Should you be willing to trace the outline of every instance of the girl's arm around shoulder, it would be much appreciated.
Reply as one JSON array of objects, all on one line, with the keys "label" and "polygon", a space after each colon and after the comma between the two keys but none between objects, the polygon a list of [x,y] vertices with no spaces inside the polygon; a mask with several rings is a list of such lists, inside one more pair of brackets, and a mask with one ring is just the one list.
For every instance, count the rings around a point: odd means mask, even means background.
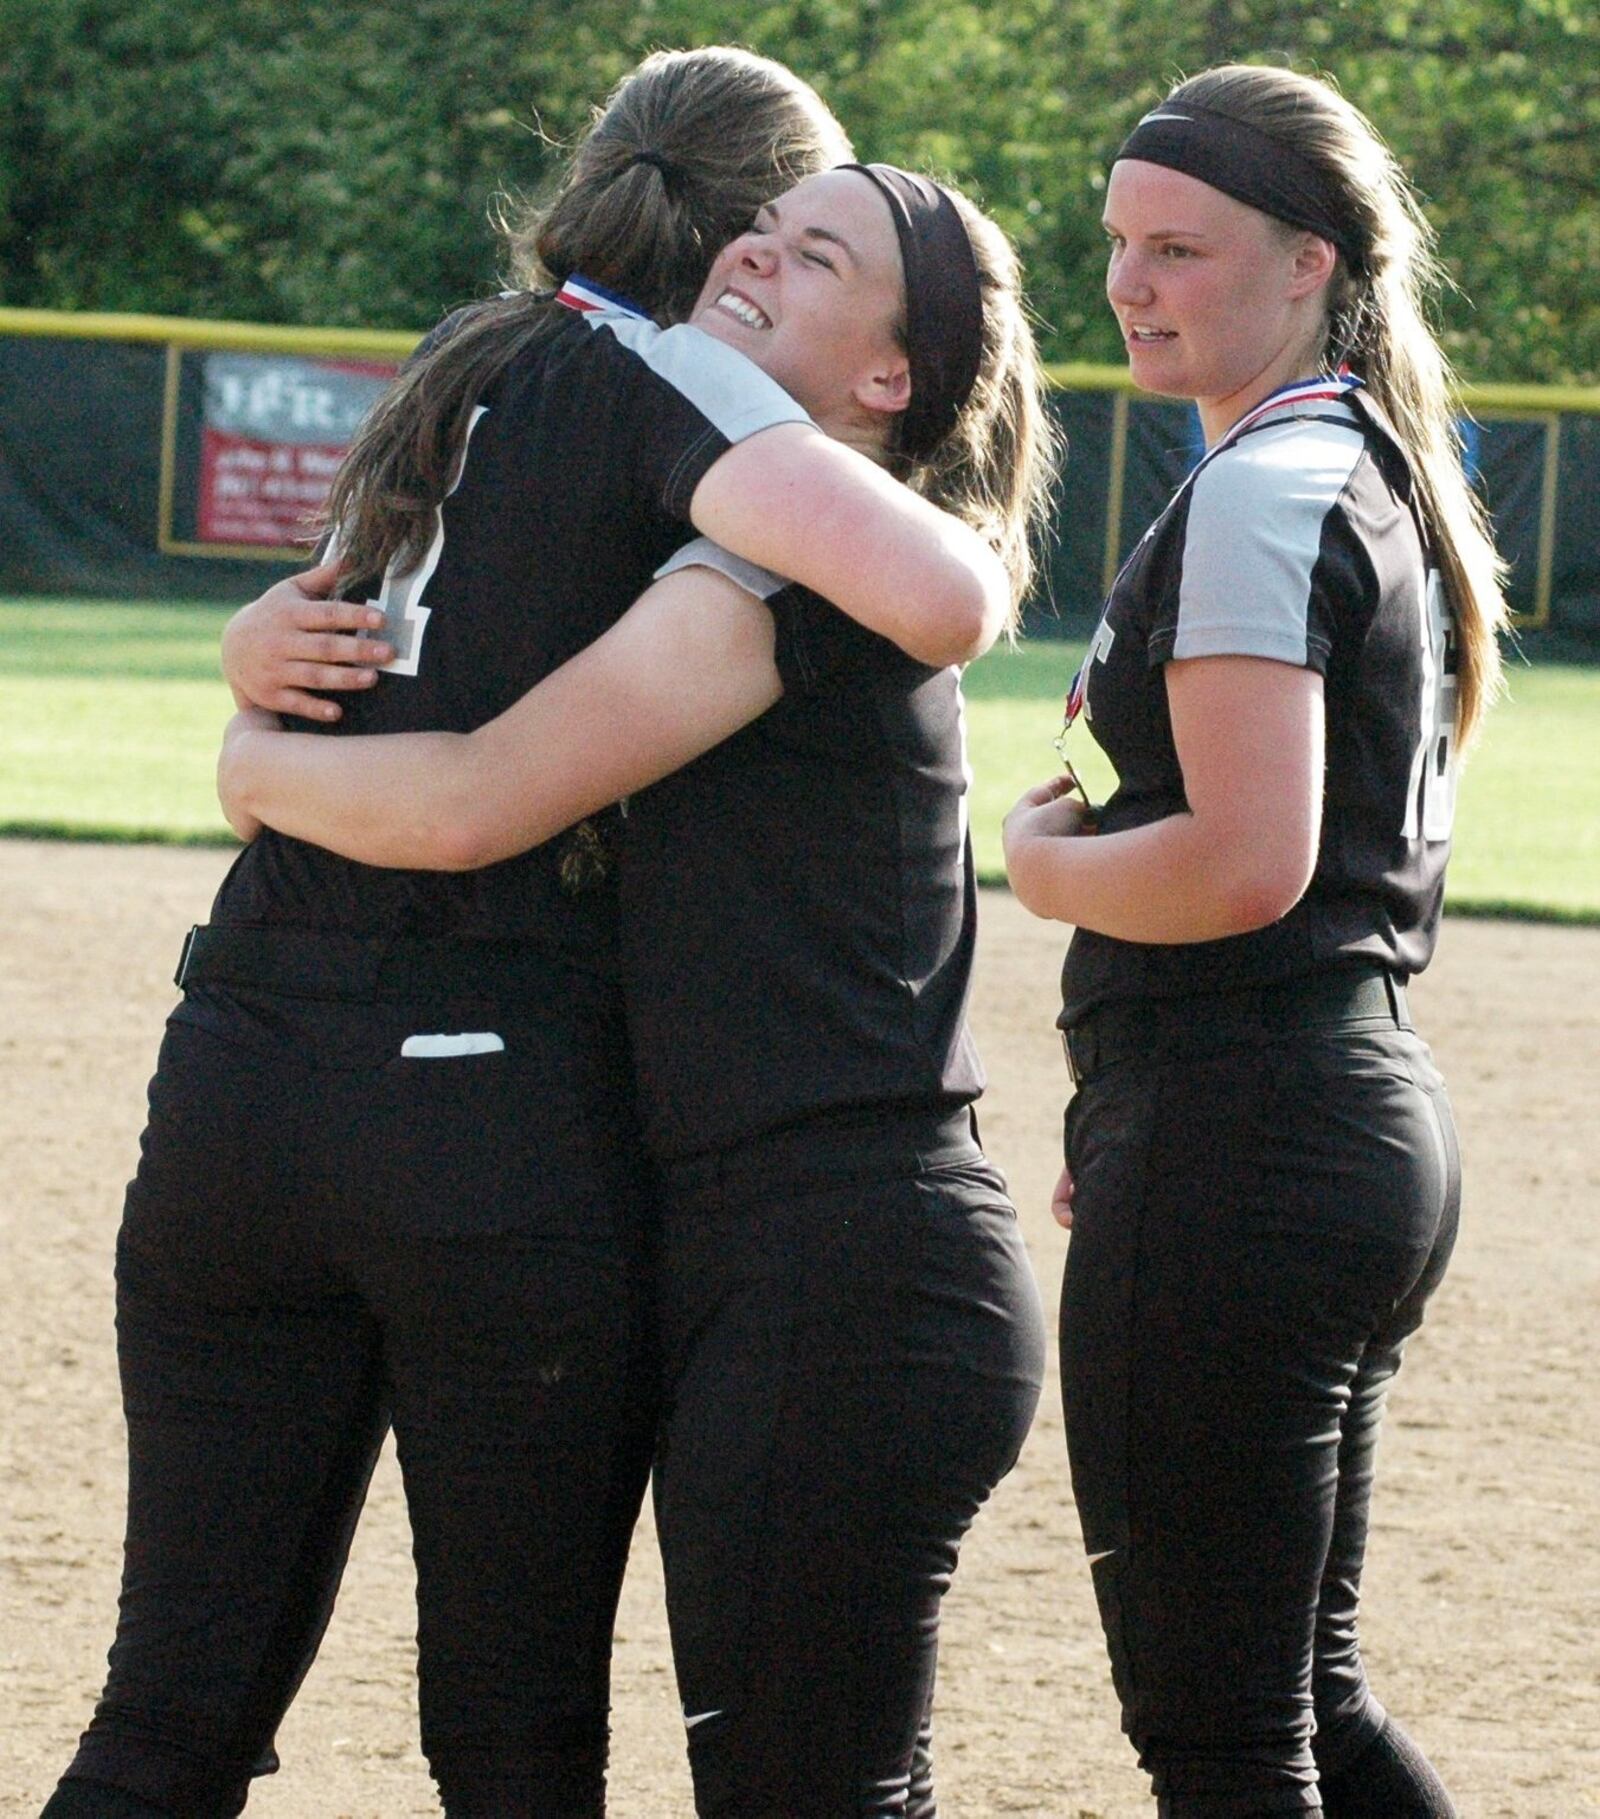
[{"label": "girl's arm around shoulder", "polygon": [[937,667],[969,661],[989,648],[1011,617],[1010,581],[998,556],[977,532],[917,495],[868,458],[810,426],[779,425],[743,441],[720,457],[700,481],[691,500],[691,520],[705,535],[749,561],[805,585],[924,664]]},{"label": "girl's arm around shoulder", "polygon": [[219,766],[219,794],[236,828],[257,821],[369,865],[445,871],[474,870],[538,845],[588,815],[680,768],[764,712],[782,693],[774,658],[773,615],[727,576],[695,566],[659,579],[612,629],[496,718],[470,734],[426,733],[330,738],[272,732],[243,717],[230,728]]},{"label": "girl's arm around shoulder", "polygon": [[1077,805],[1044,789],[1029,792],[1006,819],[1006,866],[1014,893],[1030,911],[1128,941],[1166,944],[1216,940],[1265,926],[1287,913],[1304,893],[1315,868],[1321,825],[1324,735],[1322,677],[1310,668],[1254,657],[1219,656],[1170,662],[1164,673],[1188,810],[1128,831],[1084,837]]}]

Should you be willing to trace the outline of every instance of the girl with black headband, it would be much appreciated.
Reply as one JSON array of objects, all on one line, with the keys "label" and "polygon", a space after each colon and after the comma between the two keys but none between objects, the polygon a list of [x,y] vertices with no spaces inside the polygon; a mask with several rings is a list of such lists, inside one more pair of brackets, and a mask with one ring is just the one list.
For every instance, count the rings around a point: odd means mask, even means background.
[{"label": "girl with black headband", "polygon": [[[238,726],[224,757],[225,798],[241,832],[259,818],[374,865],[479,866],[517,852],[627,792],[620,865],[623,974],[646,1145],[664,1181],[658,1299],[667,1369],[656,1495],[674,1647],[700,1813],[795,1818],[934,1813],[926,1734],[941,1598],[972,1514],[1016,1456],[1039,1393],[1043,1342],[1036,1290],[1002,1181],[978,1147],[971,1107],[983,1080],[965,1023],[975,919],[958,672],[909,657],[807,591],[694,543],[615,629],[477,734],[324,741]],[[995,226],[950,192],[891,166],[844,166],[778,197],[717,260],[691,320],[777,376],[822,427],[977,524],[1005,556],[1020,600],[1049,465],[1038,369],[1010,249]],[[816,529],[871,567],[881,552],[843,521]]]},{"label": "girl with black headband", "polygon": [[1074,1082],[1056,1214],[1072,1230],[1061,1315],[1063,1390],[1073,1482],[1126,1728],[1171,1819],[1322,1811],[1339,1819],[1438,1819],[1454,1810],[1433,1768],[1368,1689],[1355,1627],[1375,1444],[1385,1393],[1454,1243],[1459,1191],[1456,1141],[1444,1088],[1407,1014],[1404,984],[1431,956],[1440,910],[1458,753],[1496,689],[1499,567],[1464,481],[1441,353],[1418,308],[1431,269],[1426,226],[1401,175],[1369,124],[1325,83],[1275,69],[1231,66],[1188,79],[1136,127],[1117,155],[1107,188],[1108,291],[1139,387],[1197,402],[1208,452],[1122,569],[1070,700],[1116,765],[1118,790],[1092,817],[1065,777],[1025,795],[1005,826],[1012,887],[1033,912],[1073,923],[1060,1021]]},{"label": "girl with black headband", "polygon": [[[638,1130],[619,977],[618,906],[603,827],[461,876],[359,866],[305,842],[268,833],[240,856],[180,962],[183,997],[168,1026],[118,1249],[118,1338],[131,1452],[125,1586],[105,1694],[48,1811],[51,1819],[214,1819],[240,1811],[325,1625],[373,1462],[392,1417],[416,1555],[422,1744],[449,1815],[589,1819],[604,1809],[611,1620],[653,1444],[657,1408],[645,1266],[655,1204]],[[792,398],[739,352],[688,326],[664,330],[617,291],[680,318],[704,286],[711,257],[776,191],[848,154],[843,133],[814,93],[783,67],[734,49],[657,54],[620,84],[522,243],[523,287],[454,316],[407,369],[341,469],[335,517],[357,599],[391,606],[399,662],[348,714],[351,730],[479,726],[617,620],[697,524],[828,584],[937,661],[999,628],[1012,599],[1003,565],[979,536],[815,429]],[[816,532],[842,513],[877,563]],[[284,744],[330,751],[343,741],[300,735]]]}]

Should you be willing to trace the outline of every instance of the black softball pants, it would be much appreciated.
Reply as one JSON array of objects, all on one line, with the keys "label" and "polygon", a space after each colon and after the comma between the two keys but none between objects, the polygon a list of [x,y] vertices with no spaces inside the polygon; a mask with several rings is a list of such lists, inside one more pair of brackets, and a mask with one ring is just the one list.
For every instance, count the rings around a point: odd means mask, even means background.
[{"label": "black softball pants", "polygon": [[[104,1695],[57,1798],[67,1813],[113,1789],[182,1819],[238,1814],[252,1776],[276,1767],[272,1737],[325,1629],[372,1466],[392,1419],[414,1538],[422,1742],[448,1813],[466,1819],[603,1812],[611,1628],[629,1540],[648,1471],[657,1366],[648,1346],[643,1222],[620,1023],[576,1012],[585,987],[572,984],[563,1016],[463,1005],[372,1010],[318,1005],[337,1066],[288,1042],[305,1009],[285,1002],[281,1042],[263,1038],[262,1019],[241,1020],[242,1041],[174,1019],[164,1042],[117,1252],[118,1340],[130,1466],[124,1584]],[[394,1034],[409,1022],[419,1031],[494,1029],[504,1052],[402,1060]]]},{"label": "black softball pants", "polygon": [[928,1736],[940,1610],[964,1533],[989,1492],[1014,1462],[1035,1410],[1043,1373],[1043,1329],[1037,1289],[1001,1176],[981,1156],[966,1111],[949,1121],[898,1118],[793,1132],[671,1173],[663,1238],[662,1323],[668,1386],[655,1489],[673,1647],[699,1814],[717,1819],[822,1819],[935,1813]]},{"label": "black softball pants", "polygon": [[1197,999],[1185,1008],[1193,1036],[1087,1077],[1067,1109],[1067,1150],[1076,1185],[1061,1317],[1062,1381],[1073,1482],[1125,1728],[1170,1819],[1321,1811],[1318,1783],[1357,1759],[1383,1729],[1386,1716],[1368,1686],[1358,1645],[1357,1612],[1377,1435],[1387,1390],[1453,1248],[1459,1203],[1459,1159],[1449,1104],[1426,1047],[1400,1016],[1362,1018],[1299,1033],[1231,1030],[1224,1012]]}]

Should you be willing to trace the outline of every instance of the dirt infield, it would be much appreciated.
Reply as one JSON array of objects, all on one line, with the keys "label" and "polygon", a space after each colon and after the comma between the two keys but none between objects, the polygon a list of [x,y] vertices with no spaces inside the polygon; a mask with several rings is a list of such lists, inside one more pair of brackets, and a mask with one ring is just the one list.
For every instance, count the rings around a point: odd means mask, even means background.
[{"label": "dirt infield", "polygon": [[[1594,1361],[1600,1290],[1594,1211],[1600,1192],[1600,931],[1453,921],[1414,1002],[1451,1082],[1467,1150],[1468,1205],[1457,1260],[1392,1402],[1368,1580],[1367,1646],[1377,1688],[1434,1752],[1468,1819],[1577,1819],[1600,1808],[1600,1404]],[[35,1814],[92,1706],[114,1615],[123,1497],[123,1443],[112,1346],[110,1260],[123,1183],[130,1171],[180,932],[203,915],[226,858],[216,852],[0,843],[6,930],[0,938],[0,1134],[7,1187],[0,1214],[0,1542],[0,1815]],[[946,1813],[1128,1819],[1151,1810],[1115,1719],[1066,1480],[1059,1408],[1051,1388],[1023,1460],[974,1531],[947,1608],[938,1729]],[[410,1558],[396,1470],[387,1458],[377,1478],[328,1642],[279,1740],[285,1768],[250,1804],[265,1819],[390,1819],[438,1811],[415,1742]],[[988,1146],[1009,1172],[1048,1301],[1054,1299],[1064,1241],[1045,1213],[1065,1084],[1049,1022],[1062,934],[1029,921],[1006,896],[986,895],[976,1020],[994,1081],[983,1115]],[[690,1810],[652,1535],[639,1534],[616,1647],[612,1812],[620,1819],[676,1819]]]}]

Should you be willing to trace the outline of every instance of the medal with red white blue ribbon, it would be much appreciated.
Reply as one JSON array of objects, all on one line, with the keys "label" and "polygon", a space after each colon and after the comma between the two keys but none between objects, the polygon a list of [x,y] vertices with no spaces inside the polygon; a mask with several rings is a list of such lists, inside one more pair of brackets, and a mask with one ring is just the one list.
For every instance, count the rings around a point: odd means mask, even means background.
[{"label": "medal with red white blue ribbon", "polygon": [[629,300],[592,280],[573,273],[556,293],[555,302],[583,314],[598,313],[620,314],[647,320],[646,313]]},{"label": "medal with red white blue ribbon", "polygon": [[1065,697],[1062,730],[1063,737],[1075,722],[1082,710],[1087,690],[1087,675],[1093,655],[1087,651]]}]

